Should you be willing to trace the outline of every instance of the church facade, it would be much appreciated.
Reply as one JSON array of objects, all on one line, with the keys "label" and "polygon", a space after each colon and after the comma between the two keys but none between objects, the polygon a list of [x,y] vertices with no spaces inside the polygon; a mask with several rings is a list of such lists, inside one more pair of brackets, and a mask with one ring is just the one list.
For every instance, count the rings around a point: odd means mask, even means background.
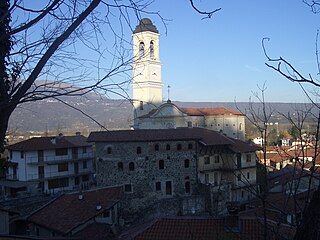
[{"label": "church facade", "polygon": [[161,129],[185,127],[201,127],[217,131],[235,139],[245,140],[245,115],[237,111],[224,108],[182,108],[173,103],[169,99],[163,103],[162,91],[161,64],[159,50],[159,33],[157,29],[150,20],[146,18],[141,20],[139,25],[136,28],[133,33],[134,62],[133,67],[133,94],[134,120],[133,129]]}]

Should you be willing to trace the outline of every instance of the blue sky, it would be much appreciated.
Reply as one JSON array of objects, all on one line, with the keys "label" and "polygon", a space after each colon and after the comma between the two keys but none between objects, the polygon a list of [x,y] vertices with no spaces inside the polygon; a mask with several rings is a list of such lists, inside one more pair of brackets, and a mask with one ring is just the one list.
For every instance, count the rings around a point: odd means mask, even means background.
[{"label": "blue sky", "polygon": [[[167,84],[171,86],[170,99],[177,101],[187,101],[238,102],[248,101],[253,92],[259,91],[258,86],[266,85],[266,100],[272,102],[288,102],[292,103],[308,101],[298,85],[287,80],[271,69],[265,66],[266,59],[261,44],[262,38],[270,37],[267,47],[269,55],[274,58],[281,56],[288,60],[305,75],[311,74],[317,79],[315,48],[316,31],[320,26],[320,13],[317,15],[312,13],[310,8],[300,0],[270,0],[266,1],[240,0],[194,0],[197,7],[205,11],[221,7],[222,10],[213,15],[212,19],[205,19],[191,8],[189,0],[155,0],[146,10],[159,12],[163,18],[168,19],[165,26],[157,16],[141,14],[141,17],[149,17],[154,23],[160,32],[160,57],[162,65],[163,97],[167,100]],[[112,39],[114,34],[105,32],[105,36],[109,50],[113,50]],[[130,43],[132,36],[131,30],[126,26],[124,38]],[[95,58],[80,47],[79,55],[85,58]],[[39,8],[40,1],[25,2]],[[131,16],[133,28],[138,22],[134,22],[135,17]],[[105,61],[109,62],[107,55]],[[118,19],[115,14],[114,19]]]},{"label": "blue sky", "polygon": [[218,102],[247,101],[254,91],[258,91],[258,87],[266,83],[266,100],[273,102],[308,102],[298,85],[290,82],[265,66],[266,59],[260,42],[264,36],[271,38],[267,45],[270,56],[275,57],[281,56],[289,60],[304,74],[312,74],[317,77],[315,46],[316,31],[320,26],[320,15],[313,14],[308,6],[302,3],[302,0],[285,0],[251,1],[247,0],[229,1],[212,1],[204,0],[195,2],[200,10],[208,10],[220,7],[223,8],[210,19],[204,19],[191,8],[189,1],[176,1],[163,0],[154,2],[149,10],[158,10],[163,17],[171,20],[167,22],[167,34],[164,26],[159,19],[150,17],[161,33],[160,56],[162,64],[162,79],[164,86],[164,98],[168,97],[166,87],[169,83],[171,87],[170,99],[181,101],[209,101]]}]

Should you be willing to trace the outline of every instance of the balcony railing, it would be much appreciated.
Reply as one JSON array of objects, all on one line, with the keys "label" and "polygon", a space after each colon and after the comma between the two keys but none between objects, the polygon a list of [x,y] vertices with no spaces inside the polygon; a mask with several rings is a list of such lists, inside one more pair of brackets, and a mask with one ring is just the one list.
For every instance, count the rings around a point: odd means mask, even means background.
[{"label": "balcony railing", "polygon": [[234,171],[236,170],[236,166],[226,166],[220,163],[216,164],[208,164],[200,165],[198,169],[199,169],[200,172],[204,172],[217,171]]},{"label": "balcony railing", "polygon": [[70,171],[57,172],[59,171],[48,172],[42,173],[39,175],[38,173],[28,174],[28,180],[46,180],[50,179],[68,177],[72,177],[79,176],[87,174],[92,174],[94,173],[94,169],[92,168],[87,168],[85,169],[78,169],[80,170],[76,173],[75,171],[68,170]]},{"label": "balcony railing", "polygon": [[69,162],[81,160],[92,159],[94,158],[93,152],[89,152],[89,153],[73,155],[66,155],[58,156],[54,155],[39,157],[27,157],[26,160],[27,164],[37,165],[46,164],[53,164],[61,162]]},{"label": "balcony railing", "polygon": [[18,180],[18,178],[17,174],[6,174],[6,179],[9,180]]}]

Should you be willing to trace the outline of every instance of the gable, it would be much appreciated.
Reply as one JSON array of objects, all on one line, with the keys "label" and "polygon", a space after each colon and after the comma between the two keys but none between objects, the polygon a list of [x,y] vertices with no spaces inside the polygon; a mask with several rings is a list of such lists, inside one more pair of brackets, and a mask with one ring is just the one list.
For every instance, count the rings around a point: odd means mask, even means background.
[{"label": "gable", "polygon": [[164,103],[166,104],[163,104],[149,117],[153,118],[157,118],[174,117],[184,117],[188,115],[184,113],[178,108],[178,107],[173,104],[169,103]]}]

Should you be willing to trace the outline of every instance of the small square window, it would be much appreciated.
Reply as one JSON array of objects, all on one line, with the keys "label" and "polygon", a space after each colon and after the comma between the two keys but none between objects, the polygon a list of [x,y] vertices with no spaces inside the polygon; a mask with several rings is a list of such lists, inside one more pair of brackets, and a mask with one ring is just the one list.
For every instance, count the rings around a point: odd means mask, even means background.
[{"label": "small square window", "polygon": [[129,193],[133,192],[132,191],[132,185],[130,184],[125,184],[124,187],[124,192]]},{"label": "small square window", "polygon": [[248,154],[246,156],[246,162],[251,162],[251,156],[252,155]]},{"label": "small square window", "polygon": [[215,155],[214,158],[214,163],[219,163],[220,161],[220,156],[219,155]]}]

